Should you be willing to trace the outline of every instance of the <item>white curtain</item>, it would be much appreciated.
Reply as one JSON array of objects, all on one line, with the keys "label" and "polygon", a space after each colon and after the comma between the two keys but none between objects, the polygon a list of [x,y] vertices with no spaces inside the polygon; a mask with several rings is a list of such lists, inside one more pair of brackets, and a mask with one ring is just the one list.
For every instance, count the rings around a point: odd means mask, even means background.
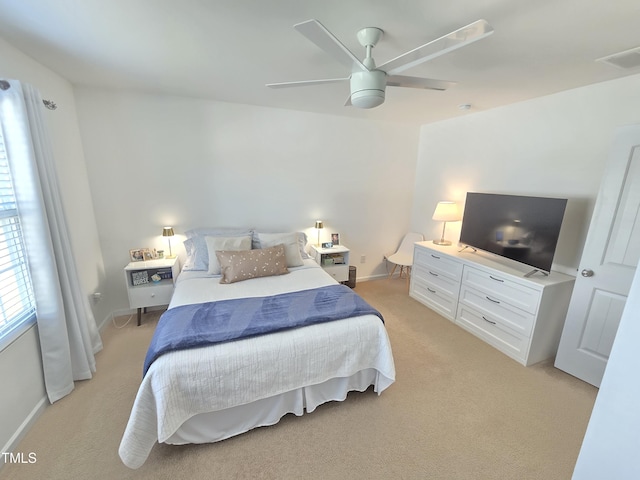
[{"label": "white curtain", "polygon": [[74,389],[74,380],[90,379],[96,367],[94,354],[101,350],[102,344],[88,299],[82,291],[75,260],[71,248],[50,141],[48,137],[44,118],[45,108],[38,91],[29,85],[11,79],[9,88],[0,93],[0,116],[18,204],[18,208],[27,250],[36,303],[36,314],[47,394],[51,404],[68,394]]}]

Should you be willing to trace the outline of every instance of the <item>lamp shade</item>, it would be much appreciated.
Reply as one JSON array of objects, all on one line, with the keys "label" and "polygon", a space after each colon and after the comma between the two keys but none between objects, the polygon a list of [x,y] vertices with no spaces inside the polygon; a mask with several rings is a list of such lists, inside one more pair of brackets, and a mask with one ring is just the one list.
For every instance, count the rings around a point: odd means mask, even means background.
[{"label": "lamp shade", "polygon": [[441,221],[446,222],[457,221],[461,220],[460,212],[456,203],[449,201],[440,201],[437,205],[432,218],[435,221]]},{"label": "lamp shade", "polygon": [[163,230],[162,235],[165,237],[170,237],[174,236],[174,232],[172,227],[166,226],[162,228],[164,229]]},{"label": "lamp shade", "polygon": [[315,223],[315,228],[318,229],[322,229],[323,227],[323,222],[319,220],[318,219]]}]

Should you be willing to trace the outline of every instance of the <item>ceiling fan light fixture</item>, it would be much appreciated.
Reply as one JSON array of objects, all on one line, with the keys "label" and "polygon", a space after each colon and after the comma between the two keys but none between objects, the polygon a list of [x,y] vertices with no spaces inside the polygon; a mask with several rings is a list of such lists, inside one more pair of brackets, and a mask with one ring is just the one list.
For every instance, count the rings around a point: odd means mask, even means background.
[{"label": "ceiling fan light fixture", "polygon": [[372,71],[356,72],[352,74],[350,82],[351,90],[351,95],[350,100],[352,105],[358,108],[363,108],[367,109],[376,107],[384,103],[385,98],[386,75],[383,71],[373,70]]},{"label": "ceiling fan light fixture", "polygon": [[367,109],[376,107],[384,103],[385,97],[385,92],[381,90],[363,90],[354,93],[351,97],[351,104],[358,108],[362,108]]},{"label": "ceiling fan light fixture", "polygon": [[[372,55],[372,50],[385,33],[377,27],[367,27],[357,32],[358,41],[366,50],[365,58],[361,60],[355,55],[319,21],[313,19],[293,25],[295,29],[322,50],[351,70],[350,81],[350,94],[344,105],[368,109],[376,107],[384,103],[386,86],[436,90],[445,90],[456,82],[398,75],[403,71],[479,40],[493,33],[493,28],[484,20],[479,20],[407,52],[377,67]],[[272,88],[318,85],[344,81],[348,78],[328,79],[266,84]]]}]

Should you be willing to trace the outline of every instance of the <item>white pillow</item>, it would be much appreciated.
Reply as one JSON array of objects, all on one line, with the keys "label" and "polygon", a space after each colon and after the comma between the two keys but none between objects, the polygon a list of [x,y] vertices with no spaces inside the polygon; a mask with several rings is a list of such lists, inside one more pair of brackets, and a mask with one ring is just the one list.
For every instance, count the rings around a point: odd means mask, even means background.
[{"label": "white pillow", "polygon": [[217,251],[232,251],[251,250],[251,235],[245,235],[247,236],[231,237],[205,236],[205,239],[207,246],[209,261],[208,266],[208,273],[214,275],[219,275],[221,272],[220,264],[215,253]]},{"label": "white pillow", "polygon": [[280,244],[284,245],[287,267],[295,267],[303,265],[303,260],[300,252],[298,240],[298,235],[295,231],[290,233],[258,233],[261,248],[266,248],[275,246]]},{"label": "white pillow", "polygon": [[184,242],[185,249],[187,253],[185,264],[182,269],[186,271],[192,270],[201,271],[207,271],[209,266],[209,258],[207,245],[205,239],[206,236],[225,237],[239,237],[253,234],[252,230],[245,228],[223,227],[207,227],[192,229],[185,232],[187,238]]},{"label": "white pillow", "polygon": [[[298,244],[299,248],[302,259],[307,259],[311,258],[306,252],[307,241],[307,237],[305,233],[301,231],[296,232],[292,232],[297,234]],[[282,232],[274,231],[264,231],[260,232],[255,230],[253,232],[252,249],[257,249],[262,248],[259,237],[260,233],[274,233],[283,234]]]},{"label": "white pillow", "polygon": [[206,237],[207,236],[222,236],[233,237],[252,234],[253,229],[245,227],[199,227],[188,230],[184,232],[187,238],[190,238],[198,236]]}]

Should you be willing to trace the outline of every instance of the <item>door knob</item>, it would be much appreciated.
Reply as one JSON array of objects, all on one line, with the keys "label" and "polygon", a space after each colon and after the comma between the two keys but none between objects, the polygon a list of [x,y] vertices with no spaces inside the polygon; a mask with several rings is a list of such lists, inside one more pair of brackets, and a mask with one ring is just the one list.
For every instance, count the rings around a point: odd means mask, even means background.
[{"label": "door knob", "polygon": [[581,271],[581,275],[584,277],[592,277],[594,274],[593,270],[589,269],[584,269]]}]

